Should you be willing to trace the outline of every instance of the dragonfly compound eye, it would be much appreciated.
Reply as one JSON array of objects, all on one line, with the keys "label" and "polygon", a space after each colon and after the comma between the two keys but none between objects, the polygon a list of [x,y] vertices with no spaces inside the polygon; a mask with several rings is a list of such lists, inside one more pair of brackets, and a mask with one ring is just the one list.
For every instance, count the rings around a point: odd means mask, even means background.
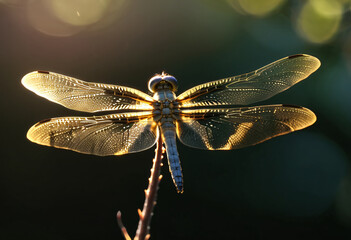
[{"label": "dragonfly compound eye", "polygon": [[156,86],[162,81],[162,77],[159,75],[157,75],[153,77],[149,80],[148,85],[149,92],[150,90],[153,94],[156,90]]},{"label": "dragonfly compound eye", "polygon": [[172,89],[170,89],[174,92],[176,92],[178,87],[178,84],[176,78],[170,75],[165,75],[162,79],[170,84]]}]

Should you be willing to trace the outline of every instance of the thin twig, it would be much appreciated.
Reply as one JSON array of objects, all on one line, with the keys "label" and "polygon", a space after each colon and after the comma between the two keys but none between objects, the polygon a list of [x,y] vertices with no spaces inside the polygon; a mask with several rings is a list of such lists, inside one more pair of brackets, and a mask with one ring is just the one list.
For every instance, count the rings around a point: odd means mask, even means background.
[{"label": "thin twig", "polygon": [[[164,150],[162,146],[162,137],[160,136],[157,142],[155,153],[155,157],[153,161],[153,166],[151,170],[151,175],[149,179],[149,183],[148,187],[145,191],[145,200],[143,210],[138,209],[139,218],[140,218],[137,231],[134,240],[148,240],[150,237],[149,231],[150,227],[151,218],[153,214],[153,209],[156,204],[157,192],[159,183],[162,179],[162,175],[160,175],[160,170],[162,165],[162,161]],[[125,239],[127,240],[131,240],[131,239],[127,231],[122,222],[120,210],[117,214],[117,218],[118,224],[122,232]]]},{"label": "thin twig", "polygon": [[121,216],[121,212],[119,210],[117,213],[117,221],[120,228],[125,239],[126,240],[131,240],[131,239],[126,229],[123,224]]},{"label": "thin twig", "polygon": [[162,178],[160,174],[160,170],[162,165],[162,161],[163,155],[164,150],[162,146],[162,137],[160,136],[158,140],[157,145],[155,152],[155,157],[153,162],[153,166],[151,170],[151,175],[149,179],[149,185],[145,193],[145,200],[144,204],[143,211],[138,211],[140,219],[134,240],[146,240],[150,238],[150,234],[149,233],[151,218],[153,214],[153,209],[156,204],[157,192],[159,183]]}]

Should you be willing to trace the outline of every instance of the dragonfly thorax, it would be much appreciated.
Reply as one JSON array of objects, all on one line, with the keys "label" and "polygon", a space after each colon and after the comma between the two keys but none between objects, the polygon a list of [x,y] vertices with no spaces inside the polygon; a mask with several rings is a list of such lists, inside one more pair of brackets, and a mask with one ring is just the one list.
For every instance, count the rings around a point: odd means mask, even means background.
[{"label": "dragonfly thorax", "polygon": [[155,101],[154,104],[153,108],[154,120],[158,122],[162,119],[167,119],[172,122],[178,119],[179,113],[179,105],[177,101],[176,100],[176,96],[174,92],[168,89],[164,89],[162,90],[156,91],[153,97]]}]

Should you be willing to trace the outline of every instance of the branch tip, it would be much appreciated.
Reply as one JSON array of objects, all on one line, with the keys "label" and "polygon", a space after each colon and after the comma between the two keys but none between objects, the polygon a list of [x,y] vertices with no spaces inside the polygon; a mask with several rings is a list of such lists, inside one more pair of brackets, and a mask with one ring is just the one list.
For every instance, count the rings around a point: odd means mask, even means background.
[{"label": "branch tip", "polygon": [[140,220],[143,220],[144,218],[144,216],[141,210],[139,209],[138,208],[138,213]]},{"label": "branch tip", "polygon": [[121,211],[118,211],[116,216],[117,218],[117,222],[125,239],[127,240],[131,240],[131,238],[128,233],[126,229],[123,224],[122,220]]}]

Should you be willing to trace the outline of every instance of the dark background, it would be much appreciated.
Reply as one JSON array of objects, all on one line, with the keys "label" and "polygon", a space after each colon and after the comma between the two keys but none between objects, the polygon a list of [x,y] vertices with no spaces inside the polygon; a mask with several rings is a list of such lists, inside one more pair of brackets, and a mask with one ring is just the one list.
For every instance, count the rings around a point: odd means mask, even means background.
[{"label": "dark background", "polygon": [[124,223],[133,237],[138,221],[137,209],[142,207],[154,150],[122,156],[100,157],[36,145],[26,140],[26,131],[37,121],[51,117],[88,114],[71,111],[37,96],[23,87],[19,81],[26,73],[36,70],[49,70],[89,81],[124,85],[147,91],[147,79],[164,70],[179,80],[179,92],[201,83],[251,71],[288,55],[304,53],[318,57],[322,63],[321,68],[306,80],[265,102],[292,104],[308,107],[316,113],[318,120],[312,127],[249,148],[233,151],[203,151],[189,148],[179,143],[178,147],[183,167],[185,191],[182,195],[176,193],[166,163],[162,170],[164,177],[160,185],[158,200],[151,226],[151,239],[275,239],[314,239],[324,237],[336,239],[351,239],[351,178],[350,174],[351,106],[351,61],[350,5],[348,0],[308,1],[259,0],[129,1],[0,0],[0,34],[1,130],[2,142],[0,166],[0,239],[123,239],[115,219],[116,211],[122,210]]}]

